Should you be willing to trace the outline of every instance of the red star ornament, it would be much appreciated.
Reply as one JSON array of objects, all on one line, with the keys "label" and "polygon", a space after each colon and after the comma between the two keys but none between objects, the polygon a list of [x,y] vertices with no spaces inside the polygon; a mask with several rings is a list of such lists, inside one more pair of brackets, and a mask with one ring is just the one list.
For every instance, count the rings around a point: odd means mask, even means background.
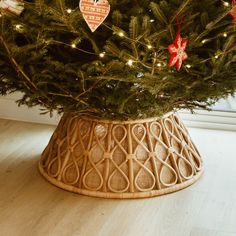
[{"label": "red star ornament", "polygon": [[173,43],[174,44],[172,44],[168,46],[168,50],[171,55],[171,57],[169,61],[169,66],[172,67],[175,65],[177,70],[179,71],[182,65],[182,62],[188,58],[188,56],[186,52],[185,52],[188,41],[188,38],[182,39],[179,31]]},{"label": "red star ornament", "polygon": [[232,20],[236,20],[236,7],[235,0],[233,0],[232,3],[233,6],[229,14],[230,14],[230,16],[234,19]]}]

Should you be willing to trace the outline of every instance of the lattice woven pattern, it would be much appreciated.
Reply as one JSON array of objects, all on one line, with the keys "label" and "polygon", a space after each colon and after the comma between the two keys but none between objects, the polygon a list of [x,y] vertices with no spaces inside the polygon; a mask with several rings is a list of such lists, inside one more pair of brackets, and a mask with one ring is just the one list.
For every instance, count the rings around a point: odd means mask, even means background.
[{"label": "lattice woven pattern", "polygon": [[104,120],[98,120],[90,118],[74,116],[71,114],[64,115],[60,122],[49,143],[43,153],[39,166],[41,173],[52,183],[64,189],[82,194],[101,197],[114,198],[131,198],[148,197],[165,194],[171,192],[184,188],[196,181],[202,173],[202,160],[186,129],[177,114],[170,113],[161,118],[156,118],[134,121],[127,121],[123,122]]}]

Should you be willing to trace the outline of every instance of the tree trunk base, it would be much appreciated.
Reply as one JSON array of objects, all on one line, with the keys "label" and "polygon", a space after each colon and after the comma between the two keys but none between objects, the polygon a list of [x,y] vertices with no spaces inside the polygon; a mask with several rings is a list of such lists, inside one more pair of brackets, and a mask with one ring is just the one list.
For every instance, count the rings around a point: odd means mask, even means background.
[{"label": "tree trunk base", "polygon": [[164,117],[130,121],[125,121],[99,120],[86,117],[79,117],[72,114],[68,114],[63,116],[48,145],[42,155],[39,165],[39,169],[42,175],[51,183],[61,188],[72,192],[91,196],[107,198],[144,198],[162,195],[180,190],[187,187],[197,181],[203,171],[202,160],[185,127],[176,113],[168,113]]}]

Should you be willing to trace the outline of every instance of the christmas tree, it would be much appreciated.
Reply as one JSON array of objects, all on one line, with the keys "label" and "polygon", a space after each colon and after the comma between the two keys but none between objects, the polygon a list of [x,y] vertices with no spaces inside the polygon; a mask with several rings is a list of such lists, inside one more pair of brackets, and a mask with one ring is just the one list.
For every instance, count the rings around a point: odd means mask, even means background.
[{"label": "christmas tree", "polygon": [[196,1],[192,0],[138,0],[79,0],[41,0],[29,1],[1,0],[0,5],[1,12],[0,20],[0,90],[2,95],[20,90],[24,95],[17,103],[31,106],[41,105],[49,112],[56,110],[60,113],[72,112],[82,114],[117,119],[141,118],[161,115],[174,109],[181,108],[192,109],[198,107],[205,108],[214,103],[220,98],[233,94],[236,88],[236,48],[235,44],[236,14],[235,1],[209,0]]}]

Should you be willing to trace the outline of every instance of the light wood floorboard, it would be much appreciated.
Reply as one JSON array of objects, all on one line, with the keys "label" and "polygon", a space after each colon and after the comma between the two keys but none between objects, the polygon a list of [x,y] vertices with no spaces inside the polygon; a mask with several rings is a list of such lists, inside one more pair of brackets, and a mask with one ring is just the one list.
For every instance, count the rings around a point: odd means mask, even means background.
[{"label": "light wood floorboard", "polygon": [[161,197],[139,200],[108,200],[82,196],[67,192],[51,185],[41,177],[37,169],[37,162],[55,127],[53,126],[35,124],[4,120],[0,120],[0,236],[146,236],[236,236],[236,133],[232,132],[197,129],[190,129],[191,134],[203,157],[205,165],[205,172],[202,178],[192,186],[179,192]]}]

